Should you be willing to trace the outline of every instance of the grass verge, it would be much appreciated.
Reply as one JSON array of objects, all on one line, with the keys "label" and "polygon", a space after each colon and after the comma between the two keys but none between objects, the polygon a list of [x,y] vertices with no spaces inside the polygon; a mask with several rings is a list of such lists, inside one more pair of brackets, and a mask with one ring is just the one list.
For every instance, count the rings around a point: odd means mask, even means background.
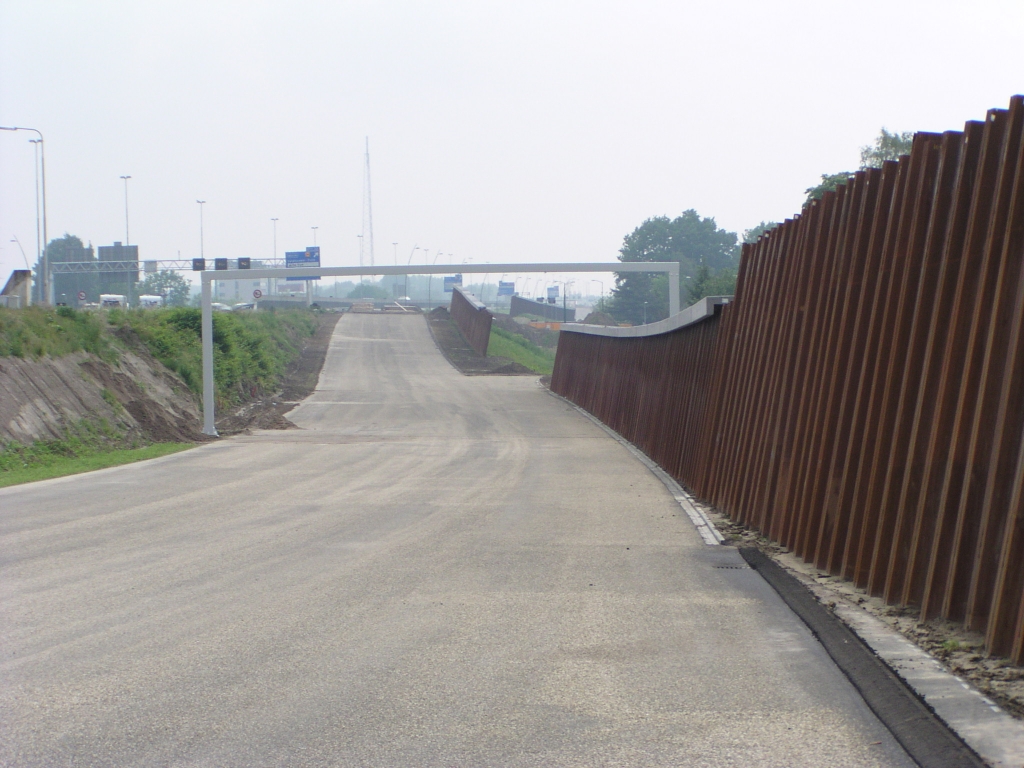
[{"label": "grass verge", "polygon": [[65,307],[52,309],[34,305],[23,309],[9,309],[0,307],[0,357],[39,358],[47,355],[59,356],[80,351],[93,353],[110,362],[118,356],[109,338],[104,332],[105,320],[97,313],[81,312]]},{"label": "grass verge", "polygon": [[4,487],[101,469],[158,457],[174,453],[194,446],[190,443],[157,443],[139,448],[119,449],[99,449],[76,456],[53,456],[50,460],[43,462],[34,462],[23,466],[0,471],[0,487]]},{"label": "grass verge", "polygon": [[540,374],[550,375],[553,370],[555,355],[554,351],[541,348],[523,337],[492,326],[488,347],[488,356],[498,356],[508,358]]},{"label": "grass verge", "polygon": [[[304,341],[315,334],[319,321],[315,313],[305,310],[270,311],[265,312],[213,313],[214,361],[217,407],[222,408],[239,404],[278,387],[288,364],[300,354]],[[134,332],[156,358],[171,370],[179,374],[189,388],[198,395],[201,391],[202,377],[201,346],[201,314],[198,308],[173,308],[162,310],[114,310],[109,313],[110,325]]]}]

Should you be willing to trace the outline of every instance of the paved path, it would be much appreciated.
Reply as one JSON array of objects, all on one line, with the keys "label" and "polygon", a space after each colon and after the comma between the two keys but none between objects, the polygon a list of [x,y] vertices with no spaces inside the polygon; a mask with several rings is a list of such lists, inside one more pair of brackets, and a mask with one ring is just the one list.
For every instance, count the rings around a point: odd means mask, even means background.
[{"label": "paved path", "polygon": [[705,546],[662,485],[616,442],[528,377],[462,377],[434,348],[421,317],[347,315],[337,327],[317,392],[291,414],[302,429],[237,437],[146,463],[0,491],[0,765],[394,766],[907,766],[911,764],[801,624],[732,549]]}]

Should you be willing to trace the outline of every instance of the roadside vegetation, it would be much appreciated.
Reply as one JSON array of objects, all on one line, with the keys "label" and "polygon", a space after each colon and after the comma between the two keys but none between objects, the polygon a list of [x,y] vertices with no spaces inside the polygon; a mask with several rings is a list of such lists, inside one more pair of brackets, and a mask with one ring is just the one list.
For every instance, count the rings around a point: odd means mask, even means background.
[{"label": "roadside vegetation", "polygon": [[80,473],[162,456],[192,447],[191,443],[147,443],[136,437],[130,437],[122,430],[103,419],[81,421],[67,428],[63,437],[55,440],[39,440],[27,445],[15,442],[0,443],[0,487]]},{"label": "roadside vegetation", "polygon": [[554,350],[545,349],[531,342],[520,335],[492,326],[487,351],[489,356],[495,356],[508,358],[540,374],[550,375],[553,370],[555,355]]},{"label": "roadside vegetation", "polygon": [[46,356],[60,356],[81,351],[95,354],[108,361],[116,358],[116,351],[109,335],[104,334],[104,318],[97,313],[79,312],[67,307],[60,307],[55,310],[34,305],[24,309],[9,309],[0,307],[0,357],[39,358]]},{"label": "roadside vegetation", "polygon": [[[649,218],[624,237],[618,258],[624,262],[678,262],[680,266],[679,289],[682,304],[692,304],[707,296],[735,294],[740,263],[741,243],[754,243],[764,234],[779,225],[775,222],[764,221],[740,234],[719,227],[713,217],[703,217],[691,208],[675,218],[663,215]],[[601,301],[595,309],[613,316],[617,321],[634,324],[654,322],[668,317],[668,276],[663,274],[639,273],[618,273],[611,296]],[[881,167],[885,161],[894,160],[910,151],[914,133],[897,133],[883,128],[874,142],[861,148],[861,170]],[[853,177],[854,171],[821,175],[821,183],[806,190],[808,204]]]},{"label": "roadside vegetation", "polygon": [[[56,357],[81,351],[95,354],[108,362],[115,362],[128,334],[134,334],[160,362],[179,375],[194,394],[200,394],[202,383],[201,341],[201,310],[193,308],[138,309],[103,312],[77,310],[67,307],[52,309],[34,305],[23,310],[0,308],[0,357],[36,359],[46,356]],[[301,353],[303,342],[314,334],[318,325],[318,315],[307,310],[266,311],[266,312],[214,313],[214,359],[218,407],[235,405],[278,386],[288,364]]]},{"label": "roadside vegetation", "polygon": [[[315,334],[319,316],[307,310],[270,311],[233,313],[219,312],[213,315],[214,361],[217,407],[222,408],[237,404],[277,388],[287,366],[301,353],[303,341]],[[158,360],[178,375],[195,394],[201,394],[202,381],[201,332],[201,310],[193,308],[173,308],[162,310],[115,310],[108,313],[111,326],[133,332]]]},{"label": "roadside vegetation", "polygon": [[[193,393],[201,395],[202,379],[200,309],[181,307],[152,310],[93,311],[33,306],[17,310],[0,308],[0,358],[40,359],[82,352],[94,354],[113,366],[124,349],[144,346],[159,362],[178,374]],[[321,320],[316,312],[297,310],[214,314],[214,356],[217,408],[228,408],[278,390],[288,367],[301,353],[305,341],[315,334]],[[58,440],[38,440],[28,445],[0,441],[0,487],[81,472],[156,457],[188,448],[192,443],[157,443],[104,419],[85,419],[69,426]],[[115,393],[105,388],[100,394],[118,414],[122,408]]]}]

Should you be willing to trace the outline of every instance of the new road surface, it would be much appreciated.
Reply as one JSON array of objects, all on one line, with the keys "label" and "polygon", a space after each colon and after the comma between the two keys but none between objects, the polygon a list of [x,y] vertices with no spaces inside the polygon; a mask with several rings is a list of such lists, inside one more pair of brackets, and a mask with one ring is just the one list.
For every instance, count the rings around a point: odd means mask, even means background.
[{"label": "new road surface", "polygon": [[620,444],[529,377],[464,377],[437,352],[421,316],[349,315],[338,322],[316,393],[289,415],[301,429],[234,437],[149,462],[0,491],[0,765],[17,766],[908,766],[912,764],[802,624],[731,547],[707,547],[664,486]]}]

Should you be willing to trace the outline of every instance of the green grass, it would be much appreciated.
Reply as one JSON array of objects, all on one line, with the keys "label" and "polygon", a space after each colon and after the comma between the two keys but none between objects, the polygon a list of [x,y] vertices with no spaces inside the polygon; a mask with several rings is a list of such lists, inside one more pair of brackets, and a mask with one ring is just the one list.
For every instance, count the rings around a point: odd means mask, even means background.
[{"label": "green grass", "polygon": [[[306,310],[234,313],[215,313],[213,317],[214,365],[218,408],[239,404],[263,392],[276,390],[288,364],[301,353],[303,339],[314,335],[319,323],[317,314]],[[172,308],[163,310],[114,310],[109,313],[110,324],[132,330],[159,361],[180,376],[193,392],[200,394],[202,383],[201,338],[201,311],[194,308]]]},{"label": "green grass", "polygon": [[[202,383],[201,344],[201,311],[195,308],[171,308],[152,310],[77,311],[69,307],[51,308],[33,306],[16,310],[0,308],[0,357],[39,358],[46,356],[56,357],[80,351],[93,353],[110,363],[116,362],[124,346],[123,333],[132,331],[164,365],[179,374],[189,388],[199,395]],[[318,314],[307,310],[214,314],[214,361],[218,408],[235,405],[278,387],[288,364],[300,354],[304,339],[314,335],[319,323]]]},{"label": "green grass", "polygon": [[194,446],[188,443],[158,443],[138,448],[104,450],[99,449],[76,456],[55,456],[49,461],[31,463],[22,467],[0,470],[0,487],[4,487],[101,469],[158,457],[184,450]]},{"label": "green grass", "polygon": [[81,351],[94,353],[109,361],[117,357],[111,337],[104,333],[105,323],[103,316],[99,313],[79,311],[66,307],[51,309],[33,305],[23,309],[0,308],[0,357],[39,358],[46,356],[59,356]]},{"label": "green grass", "polygon": [[488,347],[488,356],[497,356],[509,358],[518,363],[538,373],[550,375],[553,370],[555,355],[554,351],[541,348],[523,337],[492,326]]}]

